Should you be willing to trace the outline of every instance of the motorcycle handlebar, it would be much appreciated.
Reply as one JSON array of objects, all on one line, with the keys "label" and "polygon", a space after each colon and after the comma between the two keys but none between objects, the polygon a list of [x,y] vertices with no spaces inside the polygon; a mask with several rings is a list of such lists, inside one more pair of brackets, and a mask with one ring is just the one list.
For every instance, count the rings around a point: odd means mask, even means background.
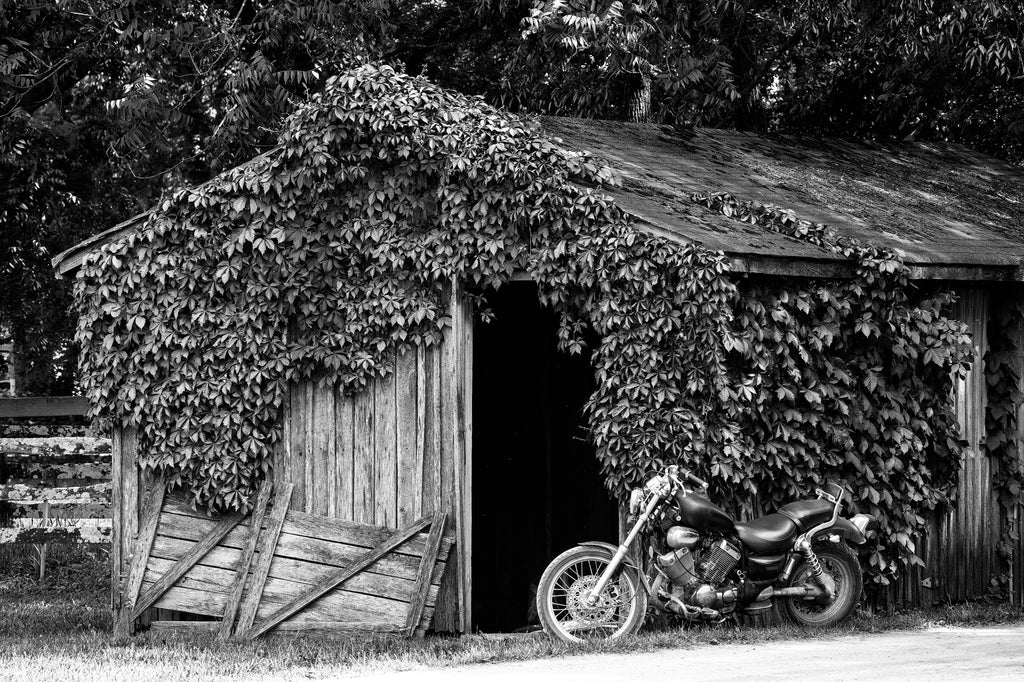
[{"label": "motorcycle handlebar", "polygon": [[667,469],[666,473],[671,477],[675,479],[677,483],[681,484],[683,482],[679,480],[680,474],[686,481],[703,489],[706,489],[709,485],[706,481],[694,475],[687,470],[676,466],[672,466]]},{"label": "motorcycle handlebar", "polygon": [[710,485],[707,482],[700,478],[687,471],[688,472],[684,472],[688,481],[702,488],[706,488]]}]

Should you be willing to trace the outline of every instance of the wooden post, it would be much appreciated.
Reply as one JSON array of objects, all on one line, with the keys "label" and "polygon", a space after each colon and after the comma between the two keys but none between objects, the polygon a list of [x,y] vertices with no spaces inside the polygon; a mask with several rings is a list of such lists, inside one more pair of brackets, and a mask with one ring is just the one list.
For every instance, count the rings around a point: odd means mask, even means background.
[{"label": "wooden post", "polygon": [[[39,581],[41,585],[45,579],[46,564],[48,552],[48,543],[44,542],[37,546],[39,562]],[[48,526],[50,518],[50,505],[49,501],[43,501],[41,510],[43,526]]]},{"label": "wooden post", "polygon": [[164,500],[166,487],[163,479],[157,479],[146,503],[142,518],[138,535],[134,540],[134,549],[131,560],[131,565],[124,589],[115,600],[118,607],[115,611],[115,640],[122,641],[131,634],[135,618],[133,614],[136,600],[141,589],[148,558],[155,537]]},{"label": "wooden post", "polygon": [[123,484],[121,479],[122,459],[122,448],[121,429],[116,425],[111,427],[111,518],[112,530],[110,557],[110,609],[116,624],[122,605],[120,600],[122,593],[122,565],[124,561],[122,550],[121,493]]},{"label": "wooden post", "polygon": [[138,466],[138,442],[135,428],[114,426],[112,430],[111,459],[111,487],[112,501],[111,506],[112,528],[111,571],[112,606],[115,616],[123,605],[119,602],[122,592],[122,587],[132,559],[131,552],[139,526],[140,505],[139,488],[142,483]]},{"label": "wooden post", "polygon": [[456,290],[459,297],[456,301],[459,362],[456,369],[460,374],[457,396],[458,428],[456,435],[458,442],[456,450],[456,508],[458,533],[456,547],[458,558],[459,576],[460,632],[469,633],[472,627],[472,442],[473,331],[474,323],[472,306],[469,299],[465,297],[463,287],[459,286]]}]

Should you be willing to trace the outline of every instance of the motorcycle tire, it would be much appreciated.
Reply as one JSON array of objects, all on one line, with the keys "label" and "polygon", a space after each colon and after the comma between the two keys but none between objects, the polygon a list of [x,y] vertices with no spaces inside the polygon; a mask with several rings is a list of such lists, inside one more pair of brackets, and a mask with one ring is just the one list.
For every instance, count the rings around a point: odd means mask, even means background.
[{"label": "motorcycle tire", "polygon": [[598,604],[591,606],[584,601],[597,579],[613,557],[613,553],[603,548],[591,546],[578,546],[564,552],[551,562],[542,575],[537,592],[537,612],[544,630],[551,636],[568,643],[617,639],[634,634],[640,629],[646,616],[648,602],[647,595],[638,572],[629,566],[622,566],[617,575],[607,586]]},{"label": "motorcycle tire", "polygon": [[[785,598],[784,611],[790,620],[802,626],[814,628],[821,628],[835,625],[849,616],[857,606],[862,596],[863,584],[862,570],[857,555],[846,543],[829,543],[816,544],[813,548],[823,568],[836,581],[836,597],[831,603],[823,604],[815,600]],[[812,580],[810,567],[802,560],[795,568],[787,586],[796,586]]]}]

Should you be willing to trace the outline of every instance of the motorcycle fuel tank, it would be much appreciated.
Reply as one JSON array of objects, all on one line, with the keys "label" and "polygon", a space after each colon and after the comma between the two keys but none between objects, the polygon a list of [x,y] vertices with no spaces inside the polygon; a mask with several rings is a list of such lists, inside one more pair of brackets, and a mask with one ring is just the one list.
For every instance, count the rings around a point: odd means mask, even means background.
[{"label": "motorcycle fuel tank", "polygon": [[680,511],[682,521],[685,525],[690,526],[699,530],[723,533],[730,533],[734,531],[734,521],[729,515],[707,499],[695,494],[685,495],[677,493],[676,498]]},{"label": "motorcycle fuel tank", "polygon": [[696,530],[680,526],[673,526],[666,532],[666,543],[673,549],[678,549],[683,548],[688,549],[697,544],[700,540],[700,535]]}]

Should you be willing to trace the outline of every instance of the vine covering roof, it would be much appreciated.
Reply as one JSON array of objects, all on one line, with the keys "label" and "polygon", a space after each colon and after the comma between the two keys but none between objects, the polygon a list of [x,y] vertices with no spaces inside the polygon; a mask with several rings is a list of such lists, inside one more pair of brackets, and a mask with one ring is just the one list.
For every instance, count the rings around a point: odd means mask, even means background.
[{"label": "vine covering roof", "polygon": [[[543,129],[572,149],[590,152],[610,163],[622,184],[607,190],[621,207],[641,219],[642,227],[680,241],[694,241],[732,257],[734,270],[803,274],[834,274],[842,257],[806,241],[731,219],[691,201],[694,192],[727,192],[739,200],[779,206],[792,211],[798,219],[827,224],[838,233],[875,246],[891,248],[899,254],[919,278],[945,278],[956,268],[973,268],[972,274],[991,269],[989,277],[1021,279],[1024,256],[1024,170],[957,145],[913,142],[883,144],[825,139],[762,136],[735,131],[708,129],[680,131],[668,126],[549,117],[542,120]],[[137,228],[145,213],[86,240],[53,259],[58,275],[76,270],[84,255]],[[975,274],[953,278],[987,277]]]}]

